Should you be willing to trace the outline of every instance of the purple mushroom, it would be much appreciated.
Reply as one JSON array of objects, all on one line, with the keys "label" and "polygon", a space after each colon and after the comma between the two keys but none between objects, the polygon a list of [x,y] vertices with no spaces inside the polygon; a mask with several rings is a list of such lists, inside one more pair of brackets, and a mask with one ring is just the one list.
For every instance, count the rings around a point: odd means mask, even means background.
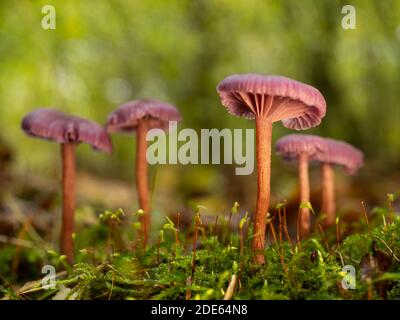
[{"label": "purple mushroom", "polygon": [[[283,157],[284,160],[297,161],[298,165],[300,200],[301,203],[306,203],[310,201],[309,166],[310,159],[311,160],[319,155],[327,152],[327,147],[324,139],[320,137],[312,135],[293,134],[282,137],[275,143],[275,149],[277,154]],[[299,225],[300,238],[305,238],[309,235],[311,226],[310,221],[310,210],[307,208],[300,208]]]},{"label": "purple mushroom", "polygon": [[104,128],[95,122],[83,119],[75,116],[67,115],[60,111],[52,109],[42,108],[34,111],[30,113],[23,119],[21,127],[28,135],[48,140],[52,140],[61,144],[62,167],[62,184],[63,202],[62,219],[61,242],[61,252],[66,255],[68,263],[72,264],[74,260],[74,255],[73,240],[72,236],[74,228],[75,194],[75,146],[80,143],[88,143],[96,150],[112,153],[112,145],[108,135]]},{"label": "purple mushroom", "polygon": [[331,225],[335,223],[335,214],[336,210],[335,201],[334,173],[333,168],[334,165],[342,166],[350,174],[355,174],[359,168],[363,166],[363,153],[348,143],[328,138],[323,138],[327,147],[327,152],[315,155],[314,160],[321,162],[322,195],[322,206],[321,210],[325,215],[324,225],[327,226]]},{"label": "purple mushroom", "polygon": [[326,103],[321,93],[311,86],[282,76],[270,76],[258,74],[239,74],[230,76],[221,81],[217,87],[217,91],[223,104],[231,114],[250,119],[255,119],[256,125],[256,136],[258,183],[257,202],[256,213],[254,217],[254,236],[252,242],[252,247],[256,254],[255,261],[262,264],[266,262],[263,252],[265,245],[265,234],[267,213],[269,208],[270,192],[271,152],[272,128],[274,122],[281,121],[285,127],[297,130],[307,129],[319,125],[326,112]]},{"label": "purple mushroom", "polygon": [[142,99],[128,102],[120,106],[108,116],[107,123],[107,130],[110,132],[123,132],[127,133],[136,132],[137,137],[136,150],[136,183],[140,207],[144,212],[141,218],[142,225],[143,241],[145,247],[148,240],[150,226],[150,217],[151,209],[148,182],[148,167],[146,157],[147,142],[146,135],[149,129],[155,128],[166,129],[170,121],[180,121],[181,117],[179,111],[173,106],[167,103],[156,100]]}]

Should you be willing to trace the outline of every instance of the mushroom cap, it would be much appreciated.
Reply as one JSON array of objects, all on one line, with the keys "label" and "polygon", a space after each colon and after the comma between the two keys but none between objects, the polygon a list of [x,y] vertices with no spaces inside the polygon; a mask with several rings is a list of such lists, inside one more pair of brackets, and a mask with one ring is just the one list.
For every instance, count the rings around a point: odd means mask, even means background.
[{"label": "mushroom cap", "polygon": [[307,154],[311,159],[319,154],[327,152],[327,147],[326,143],[324,139],[318,136],[313,135],[295,134],[291,134],[283,137],[278,140],[275,145],[275,150],[277,154],[282,156],[286,160],[293,160],[297,159],[300,154]]},{"label": "mushroom cap", "polygon": [[71,143],[86,143],[91,145],[96,150],[103,151],[109,153],[112,151],[112,146],[111,141],[105,129],[97,123],[78,117],[66,114],[58,110],[47,108],[39,108],[26,115],[22,121],[21,127],[28,135],[48,140],[52,140],[62,144]]},{"label": "mushroom cap", "polygon": [[142,99],[125,103],[112,112],[108,117],[107,122],[107,130],[110,132],[131,132],[135,131],[139,120],[144,119],[148,120],[149,128],[154,128],[167,129],[169,121],[181,121],[181,116],[177,108],[170,104],[160,101],[152,99]]},{"label": "mushroom cap", "polygon": [[324,138],[327,148],[327,152],[319,154],[314,157],[314,160],[318,161],[342,166],[348,174],[354,174],[364,165],[363,158],[363,153],[359,150],[353,146],[348,143],[329,138]]},{"label": "mushroom cap", "polygon": [[307,129],[319,125],[326,112],[326,103],[324,98],[320,92],[315,88],[309,85],[281,76],[273,76],[258,74],[236,74],[228,77],[221,81],[217,87],[217,91],[223,104],[231,114],[241,117],[252,119],[259,115],[268,116],[273,122],[282,121],[284,126],[291,129],[300,130]]}]

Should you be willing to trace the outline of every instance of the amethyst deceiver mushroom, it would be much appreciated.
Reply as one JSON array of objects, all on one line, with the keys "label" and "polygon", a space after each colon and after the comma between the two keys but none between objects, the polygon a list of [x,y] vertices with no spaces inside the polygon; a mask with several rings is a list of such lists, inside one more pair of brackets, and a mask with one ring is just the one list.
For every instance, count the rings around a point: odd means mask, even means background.
[{"label": "amethyst deceiver mushroom", "polygon": [[146,246],[148,239],[150,227],[150,220],[151,208],[148,183],[148,166],[146,158],[146,154],[147,144],[146,135],[149,129],[155,128],[166,129],[170,121],[181,121],[181,116],[178,110],[170,104],[160,101],[152,99],[142,99],[125,103],[112,112],[108,117],[106,127],[109,132],[118,132],[127,133],[136,132],[137,137],[136,148],[136,184],[138,195],[140,208],[145,213],[141,216],[143,239],[144,246]]},{"label": "amethyst deceiver mushroom", "polygon": [[[309,165],[309,162],[315,157],[322,153],[327,152],[327,147],[324,139],[318,136],[301,134],[291,134],[283,137],[278,140],[275,145],[275,152],[285,160],[293,161],[297,161],[298,165],[298,174],[300,197],[300,203],[306,203],[310,201]],[[299,226],[301,238],[305,238],[309,235],[311,227],[310,220],[310,209],[305,207],[300,209]]]},{"label": "amethyst deceiver mushroom", "polygon": [[281,76],[272,76],[257,74],[236,74],[228,77],[221,81],[217,87],[217,91],[223,104],[231,114],[250,119],[255,119],[256,125],[256,149],[257,157],[258,185],[256,213],[254,217],[254,236],[252,242],[253,249],[256,253],[255,260],[259,263],[265,263],[265,258],[263,252],[265,245],[265,235],[266,221],[270,198],[271,147],[272,133],[272,126],[274,122],[281,121],[285,127],[297,130],[307,129],[319,125],[326,112],[326,103],[321,93],[312,86]]},{"label": "amethyst deceiver mushroom", "polygon": [[86,143],[92,146],[96,150],[112,153],[112,145],[108,135],[104,128],[95,122],[69,115],[57,110],[48,108],[41,108],[29,113],[22,121],[21,127],[28,135],[48,140],[52,140],[61,144],[62,172],[62,197],[63,201],[62,216],[61,243],[61,252],[66,255],[68,263],[72,264],[74,260],[74,253],[73,240],[72,236],[74,228],[75,194],[75,177],[76,173],[75,154],[75,146],[80,143]]},{"label": "amethyst deceiver mushroom", "polygon": [[334,170],[333,165],[343,166],[346,172],[353,175],[363,166],[363,153],[353,146],[345,142],[328,138],[324,138],[327,150],[326,152],[314,156],[314,160],[321,162],[321,173],[322,195],[322,205],[321,210],[325,215],[324,227],[334,224],[336,219],[335,214],[336,210],[335,201]]}]

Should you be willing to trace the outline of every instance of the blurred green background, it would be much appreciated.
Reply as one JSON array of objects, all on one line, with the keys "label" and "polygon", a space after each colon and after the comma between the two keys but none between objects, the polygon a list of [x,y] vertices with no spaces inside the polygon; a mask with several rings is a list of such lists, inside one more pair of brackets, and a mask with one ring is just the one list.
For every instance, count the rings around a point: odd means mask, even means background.
[{"label": "blurred green background", "polygon": [[[249,0],[143,1],[135,0],[61,1],[5,0],[0,2],[0,97],[1,191],[3,196],[11,194],[46,208],[52,208],[47,202],[57,205],[59,186],[59,150],[57,145],[25,136],[20,129],[20,121],[25,114],[40,106],[50,106],[104,123],[108,114],[121,103],[133,99],[148,97],[167,101],[179,107],[184,119],[179,128],[254,128],[254,122],[230,116],[220,104],[215,88],[219,81],[230,74],[253,72],[284,75],[315,86],[324,94],[328,106],[327,115],[320,126],[304,132],[346,140],[365,152],[365,166],[356,177],[349,177],[337,169],[339,209],[358,211],[361,199],[372,206],[384,200],[387,192],[398,192],[400,176],[400,89],[400,1],[376,1],[366,0],[350,1],[356,8],[356,30],[343,30],[341,23],[343,16],[341,9],[349,1],[307,0],[303,1],[291,0],[274,1]],[[227,212],[235,199],[241,203],[244,210],[253,210],[256,195],[255,176],[234,176],[234,165],[208,165],[198,166],[166,165],[152,168],[153,199],[155,210],[159,215],[190,211],[193,204],[203,204],[213,213]],[[79,180],[78,185],[78,201],[81,209],[92,203],[95,213],[107,207],[134,210],[138,207],[133,186],[135,137],[114,135],[113,140],[115,150],[112,156],[93,152],[87,145],[78,147]],[[282,164],[279,158],[273,156],[272,205],[284,198],[296,202],[296,168]],[[56,30],[43,30],[41,8],[49,3],[56,7]],[[312,168],[313,203],[319,205],[319,173],[317,168]],[[274,128],[273,139],[294,132],[277,123]],[[50,201],[44,194],[58,195]]]}]

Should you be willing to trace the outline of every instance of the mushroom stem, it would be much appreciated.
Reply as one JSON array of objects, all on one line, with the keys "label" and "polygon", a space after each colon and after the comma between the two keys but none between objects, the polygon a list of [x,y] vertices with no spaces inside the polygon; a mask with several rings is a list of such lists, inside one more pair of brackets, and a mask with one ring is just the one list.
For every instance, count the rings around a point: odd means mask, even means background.
[{"label": "mushroom stem", "polygon": [[256,143],[257,165],[258,176],[257,183],[258,190],[257,193],[257,201],[256,214],[254,218],[254,236],[252,242],[252,247],[256,254],[255,258],[255,262],[262,264],[265,263],[264,249],[265,245],[265,238],[266,220],[269,206],[270,196],[270,185],[271,163],[271,150],[272,128],[272,122],[265,116],[260,115],[256,117]]},{"label": "mushroom stem", "polygon": [[67,261],[70,265],[74,263],[74,247],[72,235],[74,231],[75,194],[75,144],[71,143],[66,143],[61,145],[62,165],[62,182],[63,204],[62,218],[61,241],[61,253],[67,256]]},{"label": "mushroom stem", "polygon": [[146,136],[148,129],[148,124],[146,120],[141,120],[138,122],[137,131],[136,154],[136,183],[139,201],[140,208],[145,212],[141,217],[142,228],[143,242],[144,248],[147,244],[150,226],[150,202],[148,184],[148,167],[147,163],[146,156],[147,145]]},{"label": "mushroom stem", "polygon": [[335,200],[334,173],[332,165],[327,163],[322,163],[321,166],[322,190],[322,206],[321,210],[325,215],[324,226],[326,227],[335,224],[335,210],[336,212],[335,204]]},{"label": "mushroom stem", "polygon": [[[308,155],[305,153],[299,153],[298,165],[299,181],[300,197],[300,201],[302,204],[310,201],[310,194],[309,171],[309,166]],[[309,235],[310,231],[310,208],[300,208],[300,237],[303,239]]]}]

